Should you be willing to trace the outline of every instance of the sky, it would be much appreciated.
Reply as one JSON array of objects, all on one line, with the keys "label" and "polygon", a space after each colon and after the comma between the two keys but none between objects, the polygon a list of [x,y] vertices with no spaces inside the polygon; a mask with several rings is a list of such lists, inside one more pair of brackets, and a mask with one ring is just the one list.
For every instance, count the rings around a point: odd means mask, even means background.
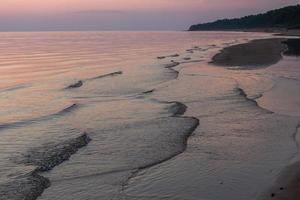
[{"label": "sky", "polygon": [[291,5],[300,4],[300,0],[1,0],[0,5],[0,31],[53,31],[66,30],[70,31],[83,30],[176,30],[186,30],[192,24],[212,21],[221,18],[230,18],[263,12],[273,9]]}]

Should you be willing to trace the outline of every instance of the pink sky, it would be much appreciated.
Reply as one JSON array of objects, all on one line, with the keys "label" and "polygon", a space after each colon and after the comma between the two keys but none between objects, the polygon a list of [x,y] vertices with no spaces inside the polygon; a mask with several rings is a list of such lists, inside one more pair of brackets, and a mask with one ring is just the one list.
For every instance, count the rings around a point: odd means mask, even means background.
[{"label": "pink sky", "polygon": [[[0,13],[0,29],[6,28],[30,27],[38,29],[41,25],[45,28],[47,24],[55,29],[57,22],[57,28],[63,27],[67,27],[71,24],[74,29],[82,27],[86,24],[86,20],[94,29],[97,24],[101,30],[101,24],[112,24],[111,29],[117,29],[119,20],[122,25],[127,24],[129,25],[119,29],[147,29],[147,23],[151,29],[160,29],[160,27],[170,27],[166,29],[182,29],[193,23],[210,21],[218,18],[229,17],[235,17],[262,12],[268,10],[294,4],[300,4],[300,0],[1,0]],[[139,22],[135,18],[140,18]],[[94,26],[90,23],[94,21]],[[108,26],[104,29],[110,29]],[[139,27],[142,23],[143,27]]]},{"label": "pink sky", "polygon": [[174,0],[150,0],[152,1],[144,0],[61,0],[57,1],[37,0],[1,0],[1,5],[0,9],[1,13],[14,13],[18,14],[23,13],[39,13],[66,12],[95,9],[100,10],[163,10],[165,9],[188,10],[196,6],[197,7],[203,4],[200,0],[187,0],[188,4],[184,1]]},{"label": "pink sky", "polygon": [[226,9],[232,7],[242,8],[249,7],[267,7],[282,6],[291,3],[296,4],[297,2],[300,3],[300,0],[58,0],[11,0],[1,0],[0,13],[11,13],[15,14],[30,13],[45,13],[68,12],[84,10],[153,10],[175,10],[180,11],[187,10],[185,11],[200,9],[198,10],[215,8],[222,9]]}]

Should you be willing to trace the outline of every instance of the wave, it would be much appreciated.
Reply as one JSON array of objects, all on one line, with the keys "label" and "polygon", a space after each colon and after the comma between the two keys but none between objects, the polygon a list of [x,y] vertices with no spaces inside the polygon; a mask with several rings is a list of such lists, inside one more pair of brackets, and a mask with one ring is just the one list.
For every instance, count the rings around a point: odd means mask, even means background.
[{"label": "wave", "polygon": [[76,138],[65,141],[57,144],[47,145],[41,148],[35,149],[30,150],[28,154],[24,155],[24,160],[21,162],[24,164],[38,166],[37,170],[42,172],[43,171],[48,171],[52,169],[56,166],[67,160],[71,157],[71,155],[75,153],[81,148],[87,145],[91,140],[91,138],[86,134],[88,133],[85,133],[80,136]]},{"label": "wave", "polygon": [[126,187],[131,179],[135,178],[141,171],[146,170],[150,168],[163,163],[172,159],[177,156],[181,154],[185,151],[187,147],[187,143],[188,139],[197,128],[198,127],[200,123],[199,119],[198,119],[194,117],[184,117],[174,116],[172,117],[183,118],[188,119],[192,121],[192,125],[189,128],[181,138],[181,146],[178,150],[167,156],[166,157],[156,161],[139,167],[131,170],[131,175],[127,177],[127,179],[123,182],[121,186],[122,186],[121,193],[126,190]]},{"label": "wave", "polygon": [[88,135],[85,133],[80,136],[76,138],[65,141],[58,144],[46,145],[40,148],[33,149],[17,161],[19,163],[36,167],[33,171],[25,175],[15,178],[14,180],[4,184],[0,185],[0,200],[34,200],[38,198],[43,192],[46,188],[50,187],[51,184],[49,179],[40,175],[40,172],[48,171],[52,169],[56,166],[67,160],[81,148],[87,145],[91,140]]},{"label": "wave", "polygon": [[[181,147],[176,151],[167,156],[166,157],[156,161],[139,167],[131,170],[131,175],[123,182],[122,186],[122,190],[121,192],[125,190],[130,180],[131,179],[138,175],[140,171],[147,169],[160,164],[169,160],[184,152],[185,151],[187,147],[187,143],[188,139],[197,128],[199,126],[200,122],[201,121],[197,118],[193,117],[187,117],[183,116],[187,109],[186,105],[180,102],[174,101],[161,101],[157,99],[152,99],[155,101],[160,102],[158,103],[172,104],[168,109],[172,114],[171,118],[172,117],[177,118],[182,118],[187,119],[191,121],[191,126],[186,130],[182,137],[181,135]],[[179,72],[173,68],[183,63],[181,62],[177,62],[171,59],[171,63],[166,64],[164,67],[179,74]],[[147,94],[152,93],[155,89],[144,92],[143,94]],[[159,59],[163,59],[167,57],[165,56],[161,57],[156,57]],[[190,58],[184,58],[187,62],[190,61]],[[176,54],[175,55],[170,57],[177,57],[180,55]],[[194,48],[198,49],[198,46]]]},{"label": "wave", "polygon": [[107,77],[119,75],[123,74],[123,72],[121,71],[117,71],[115,72],[110,73],[102,75],[101,75],[87,79],[88,80],[92,80],[99,79]]},{"label": "wave", "polygon": [[177,79],[179,74],[179,71],[175,70],[174,68],[179,65],[181,64],[178,62],[176,62],[172,60],[171,63],[167,64],[164,65],[165,68],[170,70],[171,71],[175,74],[175,79]]},{"label": "wave", "polygon": [[219,48],[219,46],[212,44],[214,45],[209,45],[204,48],[202,46],[202,48],[198,46],[195,46],[191,48],[186,50],[187,53],[194,53],[196,51],[204,52],[209,50],[210,49]]},{"label": "wave", "polygon": [[74,103],[74,104],[71,105],[59,111],[59,112],[48,115],[35,118],[27,120],[19,121],[10,123],[0,124],[0,130],[2,129],[6,129],[19,127],[27,125],[34,123],[43,121],[52,119],[56,117],[60,117],[68,113],[73,111],[79,107],[79,105]]},{"label": "wave", "polygon": [[142,92],[142,94],[150,94],[154,92],[156,90],[153,89],[151,90],[147,90],[149,91]]},{"label": "wave", "polygon": [[186,50],[187,53],[194,53],[196,51],[206,51],[210,48],[201,48],[198,46],[196,46],[192,48]]},{"label": "wave", "polygon": [[4,184],[0,185],[0,200],[34,200],[38,198],[43,192],[46,188],[50,187],[50,183],[49,179],[39,175],[37,171],[36,171],[31,172],[31,173]]},{"label": "wave", "polygon": [[108,77],[119,75],[123,74],[123,72],[121,71],[118,71],[114,72],[102,75],[96,76],[97,77],[88,78],[84,80],[80,80],[75,83],[72,84],[66,87],[65,89],[73,89],[82,87],[85,81],[90,81],[103,78]]},{"label": "wave", "polygon": [[8,88],[7,88],[0,90],[0,92],[9,92],[19,90],[24,89],[30,86],[28,85],[19,85],[17,86],[12,87]]},{"label": "wave", "polygon": [[201,62],[204,60],[188,60],[180,62],[180,64],[194,63]]},{"label": "wave", "polygon": [[109,174],[128,171],[127,172],[131,174],[122,182],[122,187],[124,190],[126,185],[127,185],[131,178],[133,178],[141,171],[151,167],[155,166],[171,159],[182,153],[186,150],[188,138],[191,136],[194,131],[199,125],[199,119],[192,117],[186,117],[182,116],[185,112],[187,108],[187,106],[180,102],[166,102],[153,99],[155,101],[166,104],[172,104],[169,108],[172,113],[171,118],[181,118],[186,120],[189,121],[188,126],[185,127],[183,131],[182,135],[178,136],[179,138],[177,142],[178,142],[178,148],[167,155],[166,156],[159,159],[155,160],[152,161],[136,167],[131,168],[127,168],[117,169],[105,172],[88,174],[88,175],[79,176],[68,178],[60,179],[56,181],[61,181],[78,179],[91,177],[102,176]]},{"label": "wave", "polygon": [[162,56],[158,56],[157,59],[162,59],[169,58],[178,57],[181,55],[177,54],[171,54],[173,55]]},{"label": "wave", "polygon": [[187,49],[186,52],[189,53],[194,53],[194,50],[192,49]]},{"label": "wave", "polygon": [[78,104],[75,103],[71,105],[72,106],[67,107],[55,114],[52,114],[52,116],[56,116],[65,114],[66,113],[70,112],[77,108],[78,108]]},{"label": "wave", "polygon": [[171,60],[171,62],[167,64],[165,64],[165,68],[166,68],[170,69],[175,67],[181,64],[185,64],[192,63],[202,62],[204,60],[193,60],[187,59],[187,60],[179,62]]},{"label": "wave", "polygon": [[173,68],[181,64],[179,62],[171,61],[172,62],[167,64],[166,63],[165,68]]},{"label": "wave", "polygon": [[156,162],[151,163],[143,166],[141,166],[136,170],[143,170],[154,166],[160,164],[173,158],[182,153],[186,150],[187,146],[187,143],[188,139],[196,129],[199,125],[200,123],[199,119],[198,119],[194,117],[178,117],[180,118],[184,118],[189,119],[194,122],[193,123],[191,127],[187,130],[185,135],[181,138],[182,140],[182,149],[179,149],[178,151],[171,155],[167,157]]},{"label": "wave", "polygon": [[[253,104],[257,107],[260,108],[260,109],[265,111],[270,114],[271,114],[275,113],[271,111],[259,106],[259,105],[254,99],[248,98],[248,96],[243,89],[242,89],[238,87],[236,87],[236,90],[239,95],[245,98],[246,101],[247,99],[247,101],[252,103]],[[258,96],[257,98],[259,98]]]},{"label": "wave", "polygon": [[66,89],[72,89],[81,87],[83,85],[83,81],[80,80],[78,81],[77,82],[66,87]]},{"label": "wave", "polygon": [[186,111],[187,110],[187,106],[184,104],[180,102],[168,102],[166,103],[170,103],[172,104],[170,108],[169,106],[169,111],[172,112],[173,116],[179,116],[183,115]]}]

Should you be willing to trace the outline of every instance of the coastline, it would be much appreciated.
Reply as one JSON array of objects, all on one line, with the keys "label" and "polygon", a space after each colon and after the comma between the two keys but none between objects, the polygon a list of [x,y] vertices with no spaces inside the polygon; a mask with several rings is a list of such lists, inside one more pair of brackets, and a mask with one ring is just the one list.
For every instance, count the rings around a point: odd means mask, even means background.
[{"label": "coastline", "polygon": [[[245,85],[239,85],[238,76],[245,76],[240,79],[247,82],[246,76],[251,76],[252,72],[239,70],[233,71],[218,67],[212,67],[203,62],[195,65],[191,64],[184,67],[176,66],[175,70],[180,70],[179,77],[166,88],[155,90],[152,97],[166,101],[175,101],[183,102],[187,107],[187,115],[197,117],[200,121],[200,125],[189,139],[186,151],[165,163],[149,168],[131,179],[124,191],[129,196],[134,197],[159,195],[157,199],[172,194],[172,199],[192,199],[198,197],[209,199],[258,199],[260,195],[269,190],[277,175],[289,162],[286,155],[294,152],[294,141],[290,138],[296,123],[290,118],[262,108],[256,102],[247,92],[248,87],[242,87]],[[279,55],[287,48],[279,42],[273,47]],[[182,192],[191,186],[189,181],[198,185],[195,190],[191,190],[183,196]],[[193,51],[202,53],[206,48],[194,46]],[[254,82],[259,82],[261,76],[253,71]],[[216,49],[209,54],[207,62],[211,61],[211,56],[217,54]],[[282,143],[292,147],[286,151],[282,149]],[[189,91],[182,92],[187,86]],[[278,45],[285,47],[278,50]],[[221,48],[232,48],[225,45]],[[267,42],[273,43],[273,39]],[[192,50],[188,49],[187,54]],[[269,60],[275,58],[271,56]],[[258,47],[262,45],[254,45]]]},{"label": "coastline", "polygon": [[283,29],[275,28],[271,28],[269,29],[258,29],[244,30],[240,30],[238,31],[247,32],[258,32],[271,33],[275,36],[300,36],[300,29]]},{"label": "coastline", "polygon": [[239,44],[227,47],[223,49],[218,53],[212,57],[211,63],[218,66],[233,67],[240,69],[244,69],[248,70],[251,69],[255,69],[267,67],[273,65],[277,63],[282,59],[283,55],[298,56],[300,47],[299,38],[290,39],[286,38],[269,38],[267,39],[260,39],[251,41],[247,43]]},{"label": "coastline", "polygon": [[212,63],[216,65],[230,67],[237,67],[240,69],[249,69],[266,67],[274,64],[281,60],[282,56],[281,53],[285,50],[285,46],[282,42],[286,40],[284,39],[270,38],[272,39],[263,39],[251,41],[249,43],[239,44],[224,48],[221,52],[212,57]]},{"label": "coastline", "polygon": [[276,28],[262,29],[258,28],[256,29],[227,29],[209,30],[200,30],[194,31],[186,30],[189,32],[213,32],[217,31],[228,32],[248,32],[252,33],[258,32],[265,33],[269,33],[275,36],[300,36],[300,29],[282,29]]},{"label": "coastline", "polygon": [[[217,66],[228,67],[236,67],[233,69],[245,70],[258,69],[267,67],[276,64],[282,59],[283,55],[298,56],[299,48],[298,43],[300,39],[274,38],[265,39],[253,40],[249,42],[241,44],[230,46],[223,49],[218,53],[212,57],[211,63]],[[270,184],[270,189],[264,192],[258,199],[266,200],[269,199],[276,199],[281,200],[285,199],[294,200],[300,199],[299,186],[300,188],[300,161],[296,155],[294,159],[292,159],[291,163],[286,163],[286,165],[280,173],[275,178],[275,182]],[[273,35],[280,36],[300,36],[300,31],[297,32],[287,31]],[[300,123],[296,128],[294,135],[296,139],[296,135],[300,133]],[[297,139],[295,141],[299,149],[299,145]],[[292,48],[296,46],[295,50]],[[292,46],[288,44],[292,44]]]}]

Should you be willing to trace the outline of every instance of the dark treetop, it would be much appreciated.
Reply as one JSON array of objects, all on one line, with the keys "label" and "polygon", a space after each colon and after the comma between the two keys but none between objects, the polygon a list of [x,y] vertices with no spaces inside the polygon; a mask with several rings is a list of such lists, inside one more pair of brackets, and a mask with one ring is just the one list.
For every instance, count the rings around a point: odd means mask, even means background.
[{"label": "dark treetop", "polygon": [[298,29],[300,29],[300,4],[295,6],[290,6],[275,10],[270,11],[266,13],[255,15],[246,16],[241,18],[230,19],[226,19],[218,20],[214,22],[192,25],[189,29],[189,31],[212,30],[225,30],[248,29],[274,28]]}]

